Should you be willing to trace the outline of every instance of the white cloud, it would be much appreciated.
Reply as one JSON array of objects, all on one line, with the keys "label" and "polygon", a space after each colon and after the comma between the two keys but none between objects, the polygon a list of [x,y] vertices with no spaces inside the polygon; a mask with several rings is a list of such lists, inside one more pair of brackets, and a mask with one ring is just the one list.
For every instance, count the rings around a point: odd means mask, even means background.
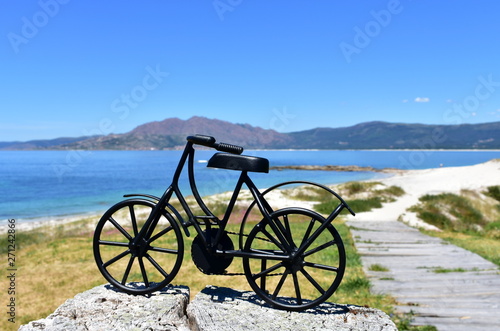
[{"label": "white cloud", "polygon": [[418,97],[414,100],[415,102],[424,103],[428,102],[431,100],[427,97]]}]

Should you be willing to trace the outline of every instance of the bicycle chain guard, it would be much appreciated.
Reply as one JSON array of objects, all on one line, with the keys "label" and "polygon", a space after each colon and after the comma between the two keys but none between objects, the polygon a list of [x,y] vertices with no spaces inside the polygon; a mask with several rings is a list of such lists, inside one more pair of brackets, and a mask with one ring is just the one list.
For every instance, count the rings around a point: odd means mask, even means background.
[{"label": "bicycle chain guard", "polygon": [[[207,250],[199,233],[194,239],[191,248],[191,255],[194,263],[200,271],[206,274],[210,274],[223,275],[227,273],[225,271],[233,261],[233,256],[218,256],[210,253]],[[224,232],[217,247],[218,250],[234,250],[233,242],[226,232]],[[212,231],[211,240],[215,240],[215,231]],[[205,230],[202,234],[206,235]]]}]

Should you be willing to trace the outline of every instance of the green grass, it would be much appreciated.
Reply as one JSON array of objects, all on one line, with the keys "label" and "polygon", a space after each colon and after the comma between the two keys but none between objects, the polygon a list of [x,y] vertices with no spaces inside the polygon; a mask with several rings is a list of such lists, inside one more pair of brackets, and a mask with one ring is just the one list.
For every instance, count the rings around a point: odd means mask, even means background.
[{"label": "green grass", "polygon": [[[376,182],[351,182],[339,187],[339,191],[343,196],[345,192],[345,201],[355,213],[357,213],[369,211],[375,208],[381,208],[383,203],[392,202],[398,197],[404,195],[404,191],[402,188],[395,186],[376,189],[383,184]],[[338,202],[331,199],[331,196],[328,196],[321,200],[315,200],[320,202],[315,206],[315,210],[321,213],[329,214],[336,206]],[[344,210],[343,213],[348,214],[348,210]]]},{"label": "green grass", "polygon": [[433,326],[428,325],[422,326],[415,326],[411,324],[413,319],[414,313],[412,310],[411,312],[403,315],[396,316],[395,315],[393,319],[399,331],[437,331],[437,328]]},{"label": "green grass", "polygon": [[492,186],[488,187],[486,192],[484,193],[487,195],[491,197],[499,202],[500,202],[500,186],[496,185],[498,186]]},{"label": "green grass", "polygon": [[388,272],[389,270],[388,268],[379,264],[373,264],[369,266],[368,270],[372,271],[383,272]]},{"label": "green grass", "polygon": [[353,195],[365,192],[373,189],[376,185],[380,185],[382,183],[376,182],[349,182],[339,187],[341,188],[340,189],[340,194],[348,196]]},{"label": "green grass", "polygon": [[416,212],[420,219],[441,229],[459,232],[479,232],[487,223],[482,214],[475,209],[467,198],[451,193],[445,193],[437,195],[426,195],[420,198],[420,204],[411,208],[410,211]]},{"label": "green grass", "polygon": [[436,195],[427,195],[420,198],[419,204],[410,208],[410,211],[416,212],[419,218],[430,224],[437,226],[442,232],[432,231],[422,231],[429,235],[439,237],[455,245],[475,253],[492,262],[500,266],[500,223],[499,214],[496,210],[500,209],[499,190],[499,186],[492,186],[487,188],[487,191],[483,192],[487,197],[481,196],[476,192],[462,191],[460,195],[456,194],[447,193]]},{"label": "green grass", "polygon": [[[473,235],[478,235],[489,238],[500,239],[500,220],[490,218],[497,218],[499,214],[495,213],[482,212],[478,208],[487,209],[494,209],[500,206],[499,201],[492,204],[485,205],[486,202],[479,197],[473,199],[470,192],[462,192],[462,195],[446,193],[435,195],[426,195],[421,197],[419,204],[410,208],[410,211],[416,212],[419,218],[426,222],[446,231],[463,233]],[[488,192],[495,191],[494,187],[490,187]]]},{"label": "green grass", "polygon": [[462,268],[448,268],[439,267],[435,268],[432,268],[432,272],[437,273],[453,273],[458,272],[463,273],[461,272],[477,271],[477,269],[473,270],[470,270]]}]

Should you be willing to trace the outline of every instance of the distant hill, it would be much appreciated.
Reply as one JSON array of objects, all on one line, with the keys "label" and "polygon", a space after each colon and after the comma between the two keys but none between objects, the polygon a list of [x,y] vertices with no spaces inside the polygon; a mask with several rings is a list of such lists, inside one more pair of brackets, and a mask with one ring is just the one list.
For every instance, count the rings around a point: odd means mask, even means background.
[{"label": "distant hill", "polygon": [[236,124],[225,121],[200,117],[193,117],[187,120],[173,118],[143,124],[128,133],[102,136],[71,138],[62,138],[51,140],[41,140],[26,142],[0,143],[0,149],[11,150],[53,149],[58,150],[83,149],[96,150],[149,150],[176,149],[184,147],[186,135],[197,134],[213,135],[218,141],[240,145],[248,149],[369,149],[500,149],[500,122],[479,124],[449,125],[432,125],[377,122],[369,122],[341,128],[322,128],[290,133],[282,133],[245,124]]},{"label": "distant hill", "polygon": [[48,140],[35,140],[24,142],[14,141],[16,142],[0,142],[0,150],[27,150],[50,149],[59,149],[60,146],[77,143],[81,141],[86,140],[93,138],[94,137],[84,136],[83,137],[69,138],[59,138]]},{"label": "distant hill", "polygon": [[304,147],[320,149],[496,149],[500,148],[500,122],[480,124],[443,125],[404,124],[398,123],[376,122],[368,122],[349,127],[339,128],[318,128],[289,134],[293,142],[292,148],[304,148]]}]

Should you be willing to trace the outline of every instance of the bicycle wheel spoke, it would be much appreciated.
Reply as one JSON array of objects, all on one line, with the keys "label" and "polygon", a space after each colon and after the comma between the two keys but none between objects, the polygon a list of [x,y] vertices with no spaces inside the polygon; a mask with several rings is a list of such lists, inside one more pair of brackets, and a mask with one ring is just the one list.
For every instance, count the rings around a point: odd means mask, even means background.
[{"label": "bicycle wheel spoke", "polygon": [[132,266],[134,261],[135,257],[133,254],[130,259],[124,274],[122,280],[121,284],[124,285],[125,285],[127,280]]},{"label": "bicycle wheel spoke", "polygon": [[311,219],[309,223],[308,227],[304,235],[303,239],[301,243],[301,247],[306,242],[309,237],[312,230],[314,226],[315,220],[316,219],[312,218]]},{"label": "bicycle wheel spoke", "polygon": [[284,274],[283,274],[272,295],[273,300],[276,300],[277,297],[282,288],[283,285],[289,273],[289,272],[287,269]]},{"label": "bicycle wheel spoke", "polygon": [[302,244],[299,250],[299,253],[303,253],[314,241],[315,240],[326,230],[327,226],[326,222],[325,224],[324,222],[319,228],[315,230],[313,234]]},{"label": "bicycle wheel spoke", "polygon": [[[270,273],[282,267],[283,267],[283,263],[281,262],[267,269],[262,271],[257,274],[253,275],[253,277],[255,280],[261,277],[265,276]],[[262,260],[265,261],[267,260]]]},{"label": "bicycle wheel spoke", "polygon": [[267,231],[268,230],[262,229],[262,231],[261,231],[265,236],[269,238],[269,240],[273,243],[279,248],[283,251],[286,251],[282,244]]},{"label": "bicycle wheel spoke", "polygon": [[305,252],[303,256],[308,256],[318,252],[336,244],[334,240],[328,242],[317,247],[309,251]]},{"label": "bicycle wheel spoke", "polygon": [[149,239],[151,240],[147,241],[150,243],[156,240],[164,235],[173,229],[173,228],[174,227],[170,226],[161,231],[159,233]]},{"label": "bicycle wheel spoke", "polygon": [[292,231],[290,227],[289,218],[288,220],[288,215],[284,215],[283,217],[283,221],[285,226],[285,236],[288,242],[291,247],[292,248],[296,247],[292,236]]},{"label": "bicycle wheel spoke", "polygon": [[298,281],[297,274],[295,271],[294,273],[292,273],[293,280],[296,296],[298,306],[302,304],[302,299],[300,290],[300,286]]},{"label": "bicycle wheel spoke", "polygon": [[113,217],[109,217],[109,221],[127,238],[130,242],[133,239],[128,232],[124,229],[123,228]]},{"label": "bicycle wheel spoke", "polygon": [[131,219],[132,224],[133,228],[134,236],[137,236],[138,232],[138,230],[136,218],[134,207],[133,205],[129,205],[129,208]]},{"label": "bicycle wheel spoke", "polygon": [[[281,243],[280,247],[284,247],[284,251],[289,251],[294,248],[293,247],[293,243],[289,242],[291,241],[291,235],[290,233],[285,227],[279,219],[277,219],[272,221],[269,225],[274,232],[277,238],[276,240]],[[285,218],[283,222],[287,221]],[[284,215],[284,218],[287,216],[288,215]]]},{"label": "bicycle wheel spoke", "polygon": [[120,242],[108,241],[103,240],[99,240],[99,245],[115,246],[124,247],[129,247],[129,243]]},{"label": "bicycle wheel spoke", "polygon": [[144,264],[143,259],[140,257],[138,258],[141,271],[142,276],[146,287],[149,287],[149,283],[147,275]]},{"label": "bicycle wheel spoke", "polygon": [[325,291],[321,286],[321,285],[317,283],[307,271],[303,269],[300,269],[301,272],[318,291],[322,294],[326,293],[325,292]]},{"label": "bicycle wheel spoke", "polygon": [[170,249],[158,247],[151,247],[150,250],[157,252],[169,254],[178,254],[179,252],[179,251],[174,249]]},{"label": "bicycle wheel spoke", "polygon": [[127,250],[118,255],[106,262],[102,264],[102,267],[106,268],[110,265],[116,262],[124,257],[130,253],[130,250]]},{"label": "bicycle wheel spoke", "polygon": [[149,254],[147,254],[146,257],[150,262],[164,277],[168,277],[168,274]]},{"label": "bicycle wheel spoke", "polygon": [[304,262],[304,266],[306,266],[314,268],[328,271],[337,272],[339,271],[339,267],[329,266],[321,264],[306,262]]},{"label": "bicycle wheel spoke", "polygon": [[[261,277],[260,288],[264,291],[266,291],[266,277]],[[266,270],[267,268],[267,261],[266,259],[262,259],[261,262],[261,270]]]}]

